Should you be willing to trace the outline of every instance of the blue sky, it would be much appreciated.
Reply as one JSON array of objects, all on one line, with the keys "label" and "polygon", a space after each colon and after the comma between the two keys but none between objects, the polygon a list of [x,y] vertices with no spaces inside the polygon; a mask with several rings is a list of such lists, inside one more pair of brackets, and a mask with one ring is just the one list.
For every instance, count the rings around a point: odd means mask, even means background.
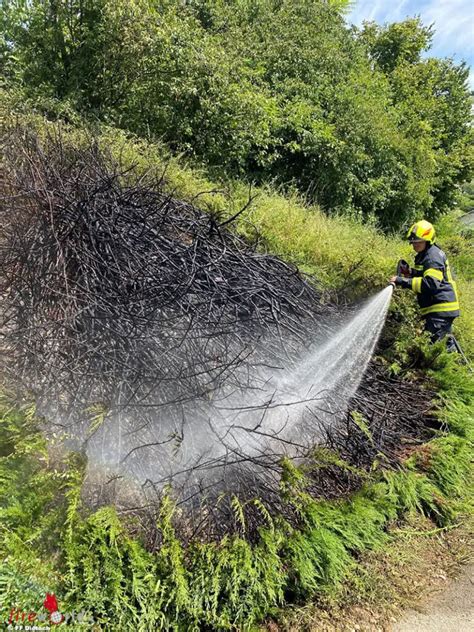
[{"label": "blue sky", "polygon": [[429,54],[433,56],[450,57],[457,62],[463,60],[467,62],[471,69],[470,80],[471,86],[474,90],[474,0],[355,0],[353,8],[348,17],[348,22],[359,25],[365,20],[371,20],[380,23],[399,21],[419,14],[424,24],[434,23],[435,34],[433,40],[433,45]]}]

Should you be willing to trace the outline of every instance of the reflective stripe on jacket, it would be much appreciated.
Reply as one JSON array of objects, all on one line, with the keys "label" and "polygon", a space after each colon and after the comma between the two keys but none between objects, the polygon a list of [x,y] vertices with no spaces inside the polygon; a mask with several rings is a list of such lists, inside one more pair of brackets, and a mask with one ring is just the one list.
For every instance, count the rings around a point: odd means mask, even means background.
[{"label": "reflective stripe on jacket", "polygon": [[411,270],[412,278],[404,279],[399,283],[402,287],[410,288],[416,293],[422,316],[434,316],[455,317],[459,316],[459,305],[457,289],[446,255],[435,243],[427,246],[425,250],[415,256],[415,266]]}]

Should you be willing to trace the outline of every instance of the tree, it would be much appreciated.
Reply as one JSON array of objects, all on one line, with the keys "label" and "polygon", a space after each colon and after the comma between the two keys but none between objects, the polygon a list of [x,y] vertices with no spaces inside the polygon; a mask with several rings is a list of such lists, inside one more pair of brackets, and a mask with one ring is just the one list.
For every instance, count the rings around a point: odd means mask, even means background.
[{"label": "tree", "polygon": [[224,175],[294,185],[330,212],[348,212],[377,217],[385,228],[395,228],[422,214],[433,218],[451,206],[458,184],[472,173],[470,107],[466,67],[450,61],[424,57],[434,32],[417,18],[385,26],[366,24],[360,32],[347,27],[343,14],[349,4],[345,0],[77,0],[6,0],[0,7],[0,20],[5,32],[0,44],[1,64],[5,76],[38,102],[67,102],[85,116],[106,121],[142,135],[165,141],[173,151],[182,152]]},{"label": "tree", "polygon": [[429,193],[429,204],[425,214],[434,219],[440,213],[449,210],[454,204],[459,183],[471,179],[474,165],[472,147],[473,133],[470,125],[471,111],[471,99],[468,85],[469,71],[464,63],[456,65],[451,59],[422,58],[422,54],[429,49],[434,31],[432,27],[424,27],[418,18],[399,23],[380,27],[374,24],[365,24],[360,37],[366,46],[370,57],[378,68],[382,70],[390,82],[393,102],[398,113],[399,127],[408,141],[412,139],[411,155],[417,158],[414,166],[420,183],[424,183],[425,192]]},{"label": "tree", "polygon": [[413,64],[420,61],[422,53],[430,48],[433,35],[433,26],[425,27],[421,22],[420,18],[412,18],[399,23],[395,23],[384,26],[380,26],[374,22],[365,22],[359,36],[366,46],[370,57],[383,72],[390,73],[398,66],[404,63]]}]

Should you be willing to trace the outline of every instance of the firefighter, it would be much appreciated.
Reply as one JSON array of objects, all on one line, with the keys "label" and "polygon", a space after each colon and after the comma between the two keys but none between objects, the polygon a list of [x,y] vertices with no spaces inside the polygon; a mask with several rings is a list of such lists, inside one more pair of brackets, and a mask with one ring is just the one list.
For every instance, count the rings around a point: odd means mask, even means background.
[{"label": "firefighter", "polygon": [[456,351],[455,340],[451,335],[453,320],[460,314],[457,288],[449,263],[445,254],[434,242],[435,230],[432,224],[425,220],[421,220],[412,225],[407,234],[408,239],[416,253],[414,267],[410,268],[406,261],[400,260],[398,268],[398,275],[391,278],[391,283],[404,289],[410,289],[416,292],[421,314],[425,319],[425,331],[429,332],[432,343],[447,337],[447,351]]}]

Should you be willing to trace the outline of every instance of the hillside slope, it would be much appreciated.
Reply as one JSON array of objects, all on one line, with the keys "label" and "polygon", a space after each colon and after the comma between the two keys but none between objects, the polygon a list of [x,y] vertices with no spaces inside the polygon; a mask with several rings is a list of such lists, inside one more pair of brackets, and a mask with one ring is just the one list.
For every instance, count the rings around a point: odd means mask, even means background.
[{"label": "hillside slope", "polygon": [[[160,507],[119,515],[112,506],[92,507],[81,494],[86,465],[82,456],[55,450],[56,437],[46,441],[31,402],[4,395],[2,405],[2,451],[0,461],[2,510],[0,587],[5,621],[14,612],[38,612],[47,592],[56,592],[63,612],[88,612],[97,630],[202,629],[248,629],[278,605],[312,599],[315,594],[330,594],[342,581],[358,554],[386,542],[388,526],[411,511],[429,514],[440,526],[449,524],[466,505],[471,456],[473,388],[471,376],[454,358],[429,348],[417,339],[420,326],[412,296],[399,294],[393,304],[393,310],[379,354],[387,386],[394,373],[403,375],[394,390],[408,402],[431,397],[430,391],[437,390],[432,417],[425,418],[435,436],[428,444],[407,446],[391,464],[381,452],[358,466],[333,449],[316,450],[314,461],[301,469],[290,462],[282,463],[279,492],[282,511],[279,516],[268,510],[265,498],[230,499],[229,533],[218,539],[192,538],[182,527],[182,510],[174,506],[172,489],[163,495]],[[347,302],[368,296],[384,286],[399,257],[410,257],[408,246],[400,239],[386,237],[373,225],[366,225],[351,217],[328,217],[296,195],[282,195],[268,187],[252,189],[236,181],[216,182],[172,156],[163,148],[107,126],[93,130],[96,144],[139,175],[152,171],[163,177],[165,188],[174,197],[189,201],[224,221],[243,211],[233,222],[235,229],[252,240],[257,230],[259,247],[296,264],[322,286],[328,302]],[[473,332],[472,244],[453,218],[447,217],[440,225],[440,241],[449,253],[459,276],[463,311],[458,330],[467,353],[472,354]],[[8,143],[11,130],[60,138],[65,148],[90,145],[92,131],[81,123],[51,123],[3,95],[3,143]],[[326,476],[347,481],[349,491],[343,499],[325,500],[313,492]],[[373,446],[375,429],[360,416],[352,415],[358,446]],[[100,411],[96,412],[95,423],[100,423]]]}]

